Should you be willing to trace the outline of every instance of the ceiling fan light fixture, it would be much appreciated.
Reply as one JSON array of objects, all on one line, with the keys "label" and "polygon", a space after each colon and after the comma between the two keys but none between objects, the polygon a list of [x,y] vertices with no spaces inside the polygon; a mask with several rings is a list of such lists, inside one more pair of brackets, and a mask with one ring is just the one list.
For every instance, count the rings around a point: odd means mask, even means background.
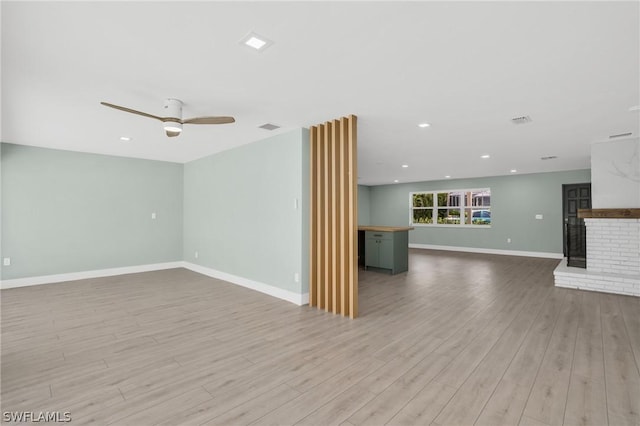
[{"label": "ceiling fan light fixture", "polygon": [[173,121],[165,121],[163,124],[164,130],[168,132],[176,132],[180,133],[182,130],[182,123]]}]

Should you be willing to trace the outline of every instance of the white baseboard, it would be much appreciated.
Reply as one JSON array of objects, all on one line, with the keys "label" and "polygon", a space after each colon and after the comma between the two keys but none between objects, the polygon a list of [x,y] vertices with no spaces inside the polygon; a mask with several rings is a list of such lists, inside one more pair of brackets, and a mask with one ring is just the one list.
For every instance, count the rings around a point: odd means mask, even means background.
[{"label": "white baseboard", "polygon": [[309,303],[309,293],[300,294],[255,281],[184,261],[175,261],[163,263],[142,265],[87,271],[50,275],[4,280],[0,281],[0,289],[5,289],[46,284],[119,275],[177,268],[185,268],[204,275],[219,279],[251,289],[301,306]]},{"label": "white baseboard", "polygon": [[301,294],[249,279],[188,262],[182,262],[184,268],[211,277],[225,281],[263,293],[295,304],[301,306],[309,303],[309,293]]},{"label": "white baseboard", "polygon": [[440,250],[465,252],[502,255],[519,256],[544,258],[561,259],[564,257],[563,253],[537,252],[512,250],[481,248],[463,247],[436,245],[422,244],[410,243],[409,248]]},{"label": "white baseboard", "polygon": [[21,278],[5,280],[0,281],[0,289],[5,289],[37,285],[48,284],[77,280],[111,276],[160,270],[178,268],[183,267],[184,262],[180,261],[171,262],[112,268],[107,269],[86,271]]}]

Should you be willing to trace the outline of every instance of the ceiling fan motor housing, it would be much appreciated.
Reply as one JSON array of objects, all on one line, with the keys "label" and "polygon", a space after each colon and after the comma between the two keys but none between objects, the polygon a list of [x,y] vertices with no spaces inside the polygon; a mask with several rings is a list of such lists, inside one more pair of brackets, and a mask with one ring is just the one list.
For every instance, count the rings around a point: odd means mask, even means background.
[{"label": "ceiling fan motor housing", "polygon": [[[168,118],[164,120],[163,126],[166,131],[173,132],[182,132],[182,101],[175,99],[170,98],[165,100],[164,107],[164,116]],[[171,118],[175,118],[175,120],[171,120]]]}]

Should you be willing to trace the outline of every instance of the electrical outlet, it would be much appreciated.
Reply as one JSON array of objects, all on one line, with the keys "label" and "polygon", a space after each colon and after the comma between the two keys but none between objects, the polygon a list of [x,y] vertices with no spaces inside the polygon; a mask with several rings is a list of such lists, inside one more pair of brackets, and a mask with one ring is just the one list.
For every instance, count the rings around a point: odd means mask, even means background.
[{"label": "electrical outlet", "polygon": [[151,219],[156,219],[157,216],[155,212],[152,212],[151,215]]},{"label": "electrical outlet", "polygon": [[300,279],[299,277],[299,273],[295,272],[297,273],[294,273],[294,282],[298,283]]},{"label": "electrical outlet", "polygon": [[196,259],[199,257],[199,252],[197,251],[195,251],[194,256]]},{"label": "electrical outlet", "polygon": [[3,266],[10,266],[11,264],[11,259],[9,257],[5,257],[4,259],[3,257]]},{"label": "electrical outlet", "polygon": [[535,219],[540,220],[544,219],[543,218],[543,215],[541,214],[536,214],[535,217]]},{"label": "electrical outlet", "polygon": [[511,238],[507,238],[507,243],[511,243]]}]

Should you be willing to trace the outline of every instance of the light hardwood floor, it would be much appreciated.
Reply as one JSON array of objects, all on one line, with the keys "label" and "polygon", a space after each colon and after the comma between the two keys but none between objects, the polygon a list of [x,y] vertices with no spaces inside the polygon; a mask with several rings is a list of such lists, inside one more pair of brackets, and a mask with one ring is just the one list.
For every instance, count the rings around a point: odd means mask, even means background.
[{"label": "light hardwood floor", "polygon": [[627,297],[554,288],[552,272],[557,260],[418,250],[410,250],[410,272],[395,276],[360,270],[360,318],[352,320],[306,307],[299,307],[244,288],[179,269],[5,290],[1,292],[2,324],[1,393],[2,411],[70,411],[73,424],[96,424],[345,425],[640,425],[640,298]]}]

